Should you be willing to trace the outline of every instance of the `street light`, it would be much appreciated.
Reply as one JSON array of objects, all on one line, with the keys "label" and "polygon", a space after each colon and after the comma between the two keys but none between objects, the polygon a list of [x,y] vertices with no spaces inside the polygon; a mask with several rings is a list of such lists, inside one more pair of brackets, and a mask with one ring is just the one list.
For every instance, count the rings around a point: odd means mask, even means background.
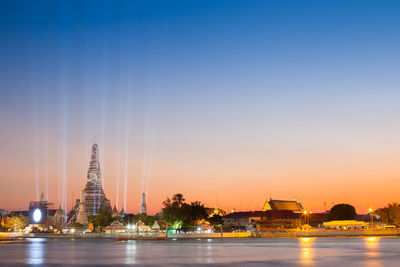
[{"label": "street light", "polygon": [[307,212],[305,209],[304,212],[303,212],[305,216],[306,220],[306,224],[308,224],[308,221]]},{"label": "street light", "polygon": [[368,208],[370,209],[368,210],[370,215],[371,223],[371,228],[373,228],[373,213],[372,215],[373,209],[372,208]]}]

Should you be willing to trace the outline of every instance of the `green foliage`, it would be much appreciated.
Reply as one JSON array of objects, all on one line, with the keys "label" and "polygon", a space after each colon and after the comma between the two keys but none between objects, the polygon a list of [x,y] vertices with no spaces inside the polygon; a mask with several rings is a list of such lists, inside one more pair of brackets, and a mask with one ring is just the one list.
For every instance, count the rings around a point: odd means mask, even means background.
[{"label": "green foliage", "polygon": [[86,227],[82,224],[76,222],[69,225],[69,227],[73,229],[81,229]]},{"label": "green foliage", "polygon": [[207,218],[207,213],[205,208],[203,204],[198,201],[192,202],[190,204],[186,203],[184,198],[182,194],[177,194],[172,197],[172,200],[169,198],[163,202],[163,218],[169,225],[170,229],[180,229],[183,227],[189,227],[195,225],[196,221]]},{"label": "green foliage", "polygon": [[356,211],[354,207],[352,205],[346,204],[338,204],[334,206],[333,206],[330,211],[328,216],[328,220],[332,221],[333,220],[352,220],[354,219],[356,215]]},{"label": "green foliage", "polygon": [[26,228],[24,227],[28,225],[28,220],[21,214],[16,214],[9,217],[8,217],[4,226],[8,229],[11,230],[20,230]]},{"label": "green foliage", "polygon": [[150,226],[151,227],[153,225],[157,218],[154,216],[149,216],[146,214],[139,214],[135,216],[136,220],[137,221],[141,221],[146,225]]},{"label": "green foliage", "polygon": [[104,228],[111,224],[113,222],[113,218],[111,212],[107,209],[100,209],[99,211],[98,209],[97,215],[92,216],[88,216],[88,222],[93,224],[94,230],[95,231],[99,232],[103,232]]},{"label": "green foliage", "polygon": [[380,217],[380,218],[384,223],[394,225],[397,227],[400,227],[400,204],[395,202],[387,205],[386,207],[376,210],[376,212]]},{"label": "green foliage", "polygon": [[210,224],[214,226],[218,226],[223,224],[223,217],[217,214],[214,215],[207,219]]}]

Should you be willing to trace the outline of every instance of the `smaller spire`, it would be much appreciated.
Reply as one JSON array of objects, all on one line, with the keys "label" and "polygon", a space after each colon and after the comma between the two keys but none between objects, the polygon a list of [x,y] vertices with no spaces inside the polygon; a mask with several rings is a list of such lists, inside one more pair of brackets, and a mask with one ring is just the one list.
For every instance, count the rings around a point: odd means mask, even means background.
[{"label": "smaller spire", "polygon": [[96,142],[96,137],[94,137],[94,144],[98,144]]}]

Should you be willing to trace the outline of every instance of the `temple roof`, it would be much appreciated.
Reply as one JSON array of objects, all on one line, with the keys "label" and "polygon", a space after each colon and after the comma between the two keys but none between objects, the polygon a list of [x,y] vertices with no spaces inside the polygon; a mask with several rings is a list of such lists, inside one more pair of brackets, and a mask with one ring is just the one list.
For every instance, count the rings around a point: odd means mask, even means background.
[{"label": "temple roof", "polygon": [[303,212],[304,209],[300,202],[296,200],[276,200],[270,199],[265,202],[263,209],[263,211],[274,210],[287,210],[295,212],[299,212],[299,213]]}]

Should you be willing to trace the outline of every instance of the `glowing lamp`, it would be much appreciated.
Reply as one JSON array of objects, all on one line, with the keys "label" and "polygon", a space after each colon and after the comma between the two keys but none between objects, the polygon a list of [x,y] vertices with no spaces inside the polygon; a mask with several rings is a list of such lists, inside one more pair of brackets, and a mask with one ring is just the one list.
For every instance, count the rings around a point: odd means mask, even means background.
[{"label": "glowing lamp", "polygon": [[33,218],[34,222],[39,223],[41,221],[42,217],[42,213],[40,209],[38,208],[36,208],[33,213]]}]

